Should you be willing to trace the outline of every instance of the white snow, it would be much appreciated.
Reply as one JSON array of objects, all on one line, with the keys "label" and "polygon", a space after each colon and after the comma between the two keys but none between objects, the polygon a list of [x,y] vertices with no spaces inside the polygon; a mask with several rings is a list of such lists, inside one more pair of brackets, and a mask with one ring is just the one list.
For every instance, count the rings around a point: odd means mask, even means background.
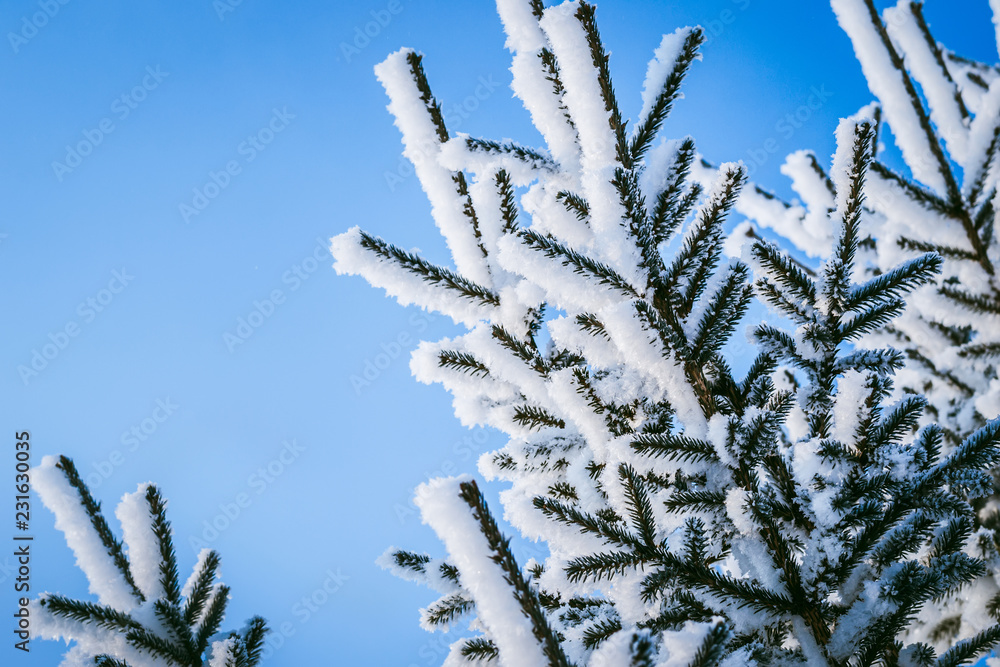
[{"label": "white snow", "polygon": [[136,583],[148,600],[155,600],[165,595],[161,584],[159,566],[160,558],[158,542],[152,529],[152,518],[148,502],[145,497],[146,491],[150,484],[140,484],[136,492],[124,495],[115,511],[116,516],[122,524],[124,542],[127,546],[127,553],[131,566],[131,572]]},{"label": "white snow", "polygon": [[499,650],[500,664],[504,667],[544,667],[547,662],[539,644],[532,636],[531,624],[523,614],[501,569],[491,558],[492,552],[469,508],[459,497],[461,483],[472,480],[467,476],[431,480],[417,488],[416,502],[424,522],[431,526],[445,545],[452,563],[459,569],[461,582],[475,600],[480,620],[487,627]]},{"label": "white snow", "polygon": [[644,124],[664,86],[666,80],[673,71],[682,52],[685,42],[693,30],[690,26],[677,29],[673,34],[663,36],[660,44],[654,52],[654,56],[648,64],[642,92],[642,108],[634,130]]},{"label": "white snow", "polygon": [[103,545],[86,512],[81,505],[76,491],[65,478],[62,471],[56,468],[57,460],[54,456],[45,456],[40,464],[33,472],[34,487],[45,506],[55,514],[55,527],[64,534],[68,545],[76,557],[76,564],[87,576],[90,593],[97,595],[101,603],[126,612],[133,609],[138,603],[127,583]]},{"label": "white snow", "polygon": [[579,165],[579,149],[576,131],[563,115],[560,105],[560,98],[556,95],[540,57],[541,50],[548,47],[547,40],[530,8],[528,0],[498,0],[497,9],[508,37],[506,45],[513,54],[511,70],[513,77],[511,87],[517,97],[521,99],[535,126],[540,131],[556,160],[568,171],[575,172]]},{"label": "white snow", "polygon": [[421,277],[401,268],[393,262],[381,259],[361,246],[361,231],[359,227],[355,227],[331,239],[331,252],[335,259],[334,269],[340,274],[361,275],[373,285],[384,289],[404,306],[415,304],[427,310],[440,312],[450,317],[457,323],[473,326],[480,320],[488,319],[493,308],[482,303],[464,297],[451,290],[437,289],[425,281]]},{"label": "white snow", "polygon": [[638,251],[622,223],[625,212],[620,202],[618,194],[611,182],[615,169],[619,165],[616,155],[616,141],[610,126],[610,112],[594,101],[602,99],[597,70],[594,66],[583,27],[575,14],[579,6],[579,2],[568,2],[547,9],[541,24],[559,61],[562,78],[566,90],[564,100],[577,128],[582,153],[581,164],[581,193],[591,206],[591,225],[605,241],[592,249],[596,256],[609,264],[634,286],[642,284],[638,266]]},{"label": "white snow", "polygon": [[886,27],[891,38],[899,44],[900,49],[905,55],[905,65],[919,84],[929,104],[931,118],[936,125],[939,134],[944,138],[953,159],[965,169],[969,166],[968,118],[963,115],[956,100],[957,90],[954,82],[949,80],[946,70],[941,68],[917,21],[909,0],[900,0],[896,7],[891,7],[885,10]]},{"label": "white snow", "polygon": [[490,277],[477,243],[471,223],[463,212],[463,202],[456,189],[451,170],[439,165],[441,146],[433,123],[414,80],[407,58],[413,53],[412,49],[400,49],[375,67],[376,76],[383,85],[390,99],[389,110],[394,116],[396,125],[402,133],[405,157],[410,160],[432,206],[432,215],[447,243],[459,272],[484,286],[490,287]]},{"label": "white snow", "polygon": [[941,194],[945,192],[945,180],[939,170],[939,165],[933,154],[900,72],[894,66],[877,28],[873,24],[864,0],[830,0],[840,25],[851,39],[870,89],[881,102],[887,120],[906,163],[916,178]]}]

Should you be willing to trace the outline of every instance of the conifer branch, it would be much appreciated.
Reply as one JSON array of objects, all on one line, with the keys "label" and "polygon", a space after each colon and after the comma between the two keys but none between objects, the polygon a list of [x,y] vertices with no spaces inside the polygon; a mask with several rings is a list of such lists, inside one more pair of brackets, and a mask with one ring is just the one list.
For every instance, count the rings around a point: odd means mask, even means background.
[{"label": "conifer branch", "polygon": [[630,645],[630,667],[654,667],[655,649],[653,642],[646,633],[634,633]]},{"label": "conifer branch", "polygon": [[699,322],[690,346],[694,353],[693,362],[703,365],[725,344],[746,312],[752,297],[752,290],[748,283],[749,271],[743,264],[737,264],[730,268],[723,283],[713,297]]},{"label": "conifer branch", "polygon": [[501,155],[513,157],[533,169],[552,171],[556,170],[557,166],[552,159],[538,151],[513,142],[500,142],[479,138],[467,137],[465,141],[468,149],[473,152],[480,152],[490,155],[497,156]]},{"label": "conifer branch", "polygon": [[680,94],[680,87],[692,63],[698,56],[699,49],[705,42],[704,31],[699,28],[694,28],[688,34],[671,71],[656,98],[650,111],[637,127],[631,142],[630,153],[633,162],[640,162],[671,111],[674,102]]},{"label": "conifer branch", "polygon": [[221,624],[228,602],[229,588],[224,585],[219,585],[214,588],[214,592],[195,635],[195,644],[203,650],[208,646],[210,638],[217,633]]},{"label": "conifer branch", "polygon": [[[445,124],[440,104],[432,94],[422,63],[422,55],[411,50],[407,55],[407,61],[410,67],[411,74],[432,125],[434,126],[438,141],[443,144],[449,140],[450,136]],[[463,172],[455,172],[452,176],[458,197],[462,203],[462,210],[469,222],[483,258],[487,256],[487,252],[482,244],[482,236],[477,216],[469,193],[466,179]]]},{"label": "conifer branch", "polygon": [[512,234],[516,233],[518,229],[517,214],[517,208],[514,196],[514,190],[509,175],[505,170],[502,169],[497,172],[495,179],[501,201],[500,208],[501,217],[503,220],[503,225],[502,232],[506,234]]},{"label": "conifer branch", "polygon": [[596,315],[589,313],[585,313],[576,316],[575,320],[580,328],[595,337],[600,337],[610,341],[611,337]]},{"label": "conifer branch", "polygon": [[655,538],[655,520],[651,503],[641,480],[634,469],[626,464],[620,464],[619,469],[619,478],[623,485],[627,504],[631,516],[633,529],[647,549],[656,549]]},{"label": "conifer branch", "polygon": [[958,643],[941,656],[936,663],[937,667],[957,667],[995,647],[1000,640],[1000,624],[990,626],[973,637]]},{"label": "conifer branch", "polygon": [[169,633],[171,639],[175,649],[180,654],[190,656],[198,654],[194,642],[194,637],[189,625],[184,622],[182,613],[176,605],[170,604],[161,599],[154,602],[154,613]]},{"label": "conifer branch", "polygon": [[684,436],[666,433],[639,435],[632,443],[632,448],[640,453],[655,457],[664,457],[670,460],[693,463],[702,462],[718,462],[718,457],[713,445],[707,441],[692,439]]},{"label": "conifer branch", "polygon": [[392,553],[393,562],[399,567],[419,573],[425,573],[425,565],[430,562],[431,558],[429,555],[416,553],[403,550],[398,550]]},{"label": "conifer branch", "polygon": [[714,667],[720,663],[725,655],[725,649],[733,633],[725,621],[716,623],[708,633],[688,667]]},{"label": "conifer branch", "polygon": [[189,664],[188,658],[182,650],[169,641],[153,633],[141,626],[139,626],[128,631],[126,639],[131,645],[139,651],[167,661],[172,664],[183,665]]},{"label": "conifer branch", "polygon": [[670,292],[680,287],[680,299],[675,299],[677,316],[683,318],[687,316],[706,287],[721,252],[722,240],[722,225],[746,179],[746,172],[741,166],[728,171],[724,174],[720,193],[703,208],[693,229],[687,235],[682,249],[664,275],[661,290]]},{"label": "conifer branch", "polygon": [[541,644],[543,652],[552,667],[571,667],[541,607],[537,592],[529,586],[523,577],[509,548],[509,540],[502,536],[486,505],[485,499],[474,481],[460,483],[460,496],[472,510],[473,515],[479,523],[481,531],[493,553],[493,559],[502,569],[506,580],[513,589],[514,596],[521,606],[522,612],[531,622],[534,637]]},{"label": "conifer branch", "polygon": [[451,271],[434,265],[414,254],[405,251],[385,242],[362,231],[360,245],[382,259],[394,263],[401,268],[420,277],[431,284],[440,285],[456,292],[462,297],[488,307],[498,307],[500,303],[499,297],[496,293],[469,280]]},{"label": "conifer branch", "polygon": [[869,168],[875,174],[899,188],[906,197],[919,206],[950,218],[956,218],[953,206],[947,201],[939,197],[936,193],[913,182],[896,173],[880,161],[873,160]]},{"label": "conifer branch", "polygon": [[770,243],[758,240],[752,247],[751,252],[753,257],[767,273],[767,279],[775,282],[788,296],[783,296],[786,302],[795,306],[795,311],[807,315],[810,309],[815,307],[817,295],[817,289],[814,281],[803,269],[786,254]]},{"label": "conifer branch", "polygon": [[566,209],[577,217],[577,219],[583,222],[589,222],[590,209],[588,204],[584,198],[574,193],[565,190],[557,193],[556,200],[562,202]]},{"label": "conifer branch", "polygon": [[163,588],[166,599],[169,603],[176,606],[180,604],[180,588],[176,558],[172,538],[171,526],[165,515],[166,503],[155,486],[149,485],[146,491],[145,497],[152,519],[152,528],[158,544],[160,555],[160,583]]},{"label": "conifer branch", "polygon": [[565,421],[551,414],[542,408],[537,406],[527,405],[521,405],[514,408],[513,419],[515,423],[533,430],[539,430],[546,427],[562,429],[566,428]]},{"label": "conifer branch", "polygon": [[680,579],[690,586],[703,589],[718,596],[724,600],[730,600],[738,608],[750,608],[756,611],[776,615],[787,613],[797,613],[794,603],[784,595],[771,591],[752,581],[737,579],[704,565],[689,563],[668,552],[660,552],[663,566],[668,568]]},{"label": "conifer branch", "polygon": [[665,509],[669,512],[686,514],[691,513],[699,513],[715,511],[723,511],[726,499],[724,494],[717,492],[697,490],[679,490],[672,493],[663,503]]},{"label": "conifer branch", "polygon": [[637,291],[630,285],[626,279],[607,266],[575,251],[552,239],[541,235],[529,229],[522,229],[519,236],[528,247],[541,252],[547,257],[560,260],[563,266],[572,266],[575,273],[589,277],[595,280],[600,284],[609,286],[632,298],[639,298]]},{"label": "conifer branch", "polygon": [[[650,227],[653,241],[657,246],[668,240],[683,221],[694,202],[685,200],[685,184],[696,154],[695,143],[691,137],[686,137],[679,147],[674,162],[667,176],[665,187],[657,195],[650,218]],[[700,195],[701,189],[699,184],[694,184],[687,192],[694,192],[695,199]],[[687,210],[683,210],[682,201],[688,205]]]},{"label": "conifer branch", "polygon": [[846,305],[849,297],[852,271],[860,237],[859,231],[862,208],[864,201],[864,188],[866,172],[871,160],[871,149],[874,139],[874,131],[872,125],[866,121],[855,124],[854,139],[848,176],[849,193],[839,193],[845,203],[843,210],[837,212],[843,217],[840,221],[841,234],[833,256],[824,269],[822,292],[827,304],[828,313],[837,319],[847,310]]},{"label": "conifer branch", "polygon": [[938,290],[940,294],[949,298],[958,304],[974,312],[993,315],[1000,315],[1000,298],[993,296],[972,294],[964,290],[946,284],[940,286]]},{"label": "conifer branch", "polygon": [[94,657],[95,667],[129,667],[128,663],[122,660],[118,660],[105,654]]},{"label": "conifer branch", "polygon": [[488,639],[479,637],[466,640],[460,651],[462,656],[468,658],[481,661],[491,662],[499,657],[499,651],[494,643]]},{"label": "conifer branch", "polygon": [[449,368],[475,376],[486,377],[490,375],[489,367],[484,364],[469,353],[449,350],[445,350],[439,353],[439,366]]},{"label": "conifer branch", "polygon": [[622,118],[615,96],[611,80],[608,64],[609,57],[604,48],[598,31],[595,19],[595,6],[581,0],[576,15],[586,35],[593,66],[597,72],[597,76],[605,109],[609,116],[609,125],[616,141],[616,150],[619,163],[626,169],[632,169],[632,161],[625,133],[625,123]]},{"label": "conifer branch", "polygon": [[474,602],[461,593],[454,593],[446,595],[429,606],[425,611],[424,617],[429,624],[436,626],[442,626],[446,628],[474,609]]},{"label": "conifer branch", "polygon": [[260,662],[263,656],[264,644],[266,636],[269,631],[264,618],[257,616],[251,618],[245,631],[243,636],[244,648],[247,660],[246,667],[256,667]]},{"label": "conifer branch", "polygon": [[880,328],[887,325],[900,315],[905,310],[906,304],[900,299],[891,299],[849,318],[839,327],[838,334],[841,341],[855,340]]},{"label": "conifer branch", "polygon": [[950,72],[944,60],[943,52],[938,43],[931,34],[923,14],[923,5],[919,2],[910,2],[909,8],[929,50],[933,56],[938,67],[939,72],[953,92],[952,97],[960,116],[964,120],[968,120],[970,115],[959,90],[951,76]]},{"label": "conifer branch", "polygon": [[601,620],[593,624],[584,631],[583,636],[583,646],[591,650],[597,648],[613,635],[622,630],[621,620],[617,619],[610,620]]},{"label": "conifer branch", "polygon": [[495,323],[491,329],[493,338],[499,342],[504,348],[511,352],[524,362],[535,371],[543,376],[547,374],[547,368],[544,359],[539,355],[537,350],[533,345],[533,340],[526,343],[520,340],[501,325]]},{"label": "conifer branch", "polygon": [[930,283],[936,275],[940,273],[943,262],[938,254],[929,253],[910,261],[876,277],[862,285],[856,285],[850,290],[844,305],[845,311],[860,311],[893,299],[897,299],[921,286]]},{"label": "conifer branch", "polygon": [[630,570],[640,568],[651,561],[649,555],[638,551],[621,551],[590,554],[574,559],[566,566],[565,572],[571,582],[593,581],[598,582],[606,579],[609,580],[619,575],[623,575]]},{"label": "conifer branch", "polygon": [[145,597],[138,587],[135,582],[127,559],[122,549],[122,543],[113,536],[101,511],[100,503],[95,501],[91,495],[89,490],[80,477],[72,460],[61,455],[56,467],[62,471],[69,484],[77,491],[81,504],[89,516],[92,525],[103,545],[130,589],[133,596],[140,602],[145,601]]},{"label": "conifer branch", "polygon": [[50,594],[39,601],[40,605],[50,613],[56,616],[71,619],[85,624],[90,623],[109,630],[127,631],[141,626],[130,615],[108,606],[70,599],[63,596]]},{"label": "conifer branch", "polygon": [[918,119],[920,127],[924,134],[927,146],[937,164],[937,169],[945,183],[948,199],[951,203],[958,203],[961,199],[960,191],[949,163],[942,149],[921,99],[917,93],[913,82],[901,57],[889,37],[885,27],[872,0],[864,0],[870,19],[878,34],[885,50],[889,56],[895,69],[900,75],[911,106]]},{"label": "conifer branch", "polygon": [[209,551],[196,577],[193,588],[188,596],[184,606],[183,616],[185,624],[192,626],[202,614],[208,601],[220,562],[219,555],[214,551]]},{"label": "conifer branch", "polygon": [[581,532],[594,534],[604,539],[611,544],[625,548],[641,548],[641,544],[624,529],[617,524],[600,517],[583,512],[570,505],[546,497],[536,497],[533,501],[533,506],[546,516],[566,524],[580,528]]}]

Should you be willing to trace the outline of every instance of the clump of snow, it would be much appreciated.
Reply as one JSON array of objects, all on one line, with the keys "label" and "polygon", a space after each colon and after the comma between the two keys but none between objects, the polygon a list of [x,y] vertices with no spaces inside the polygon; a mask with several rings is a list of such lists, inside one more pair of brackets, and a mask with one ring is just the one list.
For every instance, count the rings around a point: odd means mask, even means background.
[{"label": "clump of snow", "polygon": [[461,483],[471,481],[471,476],[435,479],[417,487],[416,501],[424,522],[431,526],[445,545],[452,562],[459,569],[462,586],[469,591],[476,603],[480,620],[487,627],[499,650],[500,664],[506,667],[543,667],[548,663],[538,643],[533,640],[530,622],[523,615],[500,568],[492,559],[492,552],[469,508],[459,497]]},{"label": "clump of snow", "polygon": [[69,483],[61,470],[56,467],[57,459],[52,456],[45,456],[33,472],[33,485],[44,505],[55,514],[55,526],[64,536],[76,559],[76,564],[87,576],[90,592],[97,596],[101,603],[126,612],[133,609],[138,603],[122,574],[105,548],[80,502],[78,493]]}]

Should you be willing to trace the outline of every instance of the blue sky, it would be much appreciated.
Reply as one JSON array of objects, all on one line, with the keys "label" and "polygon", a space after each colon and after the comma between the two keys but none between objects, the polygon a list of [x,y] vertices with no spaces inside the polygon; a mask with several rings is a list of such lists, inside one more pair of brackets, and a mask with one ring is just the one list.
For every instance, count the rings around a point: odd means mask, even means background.
[{"label": "blue sky", "polygon": [[[417,47],[453,130],[535,144],[537,135],[511,94],[504,37],[492,3],[415,0],[150,2],[55,0],[0,0],[0,202],[1,295],[0,412],[8,459],[0,468],[12,476],[14,433],[30,430],[34,456],[62,453],[73,458],[110,515],[121,495],[152,479],[167,495],[184,577],[194,564],[194,537],[221,551],[224,581],[234,588],[227,628],[256,613],[269,618],[283,644],[265,664],[437,665],[444,659],[447,641],[419,630],[417,611],[433,594],[380,571],[372,562],[390,545],[441,554],[437,541],[409,504],[413,488],[430,476],[474,471],[476,455],[503,446],[500,434],[460,427],[442,388],[419,385],[409,376],[408,355],[419,339],[437,339],[457,330],[442,318],[400,307],[359,279],[334,275],[325,240],[355,224],[442,263],[448,261],[419,184],[400,157],[401,144],[371,67],[400,46]],[[669,136],[693,135],[709,160],[746,160],[758,184],[791,195],[779,168],[785,154],[804,147],[830,156],[836,121],[871,100],[853,53],[825,3],[788,0],[602,1],[597,10],[623,112],[634,117],[647,61],[663,34],[683,25],[703,24],[711,37],[664,132]],[[937,38],[965,56],[994,62],[997,58],[986,0],[928,0],[926,13]],[[34,501],[32,589],[86,597],[86,584],[49,512]],[[5,630],[0,660],[33,665],[56,665],[63,645],[34,641],[29,659],[13,649]],[[0,555],[0,609],[14,611],[15,597],[4,557]],[[50,14],[35,31],[25,25],[47,7]]]}]

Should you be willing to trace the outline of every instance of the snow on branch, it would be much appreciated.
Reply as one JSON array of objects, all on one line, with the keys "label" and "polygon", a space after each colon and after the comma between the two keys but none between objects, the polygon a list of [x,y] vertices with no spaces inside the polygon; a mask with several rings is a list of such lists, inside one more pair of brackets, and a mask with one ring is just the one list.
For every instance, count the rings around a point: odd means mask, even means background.
[{"label": "snow on branch", "polygon": [[[44,592],[32,603],[31,612],[39,638],[58,639],[74,644],[64,657],[63,665],[93,664],[114,666],[149,667],[217,665],[255,667],[260,661],[268,626],[261,617],[252,617],[241,631],[218,635],[229,599],[229,588],[216,581],[220,557],[213,551],[203,549],[191,576],[181,588],[172,530],[165,513],[167,502],[153,484],[141,484],[135,493],[125,495],[115,512],[123,526],[124,544],[112,535],[98,503],[93,499],[70,458],[46,456],[32,474],[43,503],[56,514],[56,528],[63,532],[90,584],[90,591],[100,596],[97,603]],[[208,663],[202,660],[207,651]]]}]

